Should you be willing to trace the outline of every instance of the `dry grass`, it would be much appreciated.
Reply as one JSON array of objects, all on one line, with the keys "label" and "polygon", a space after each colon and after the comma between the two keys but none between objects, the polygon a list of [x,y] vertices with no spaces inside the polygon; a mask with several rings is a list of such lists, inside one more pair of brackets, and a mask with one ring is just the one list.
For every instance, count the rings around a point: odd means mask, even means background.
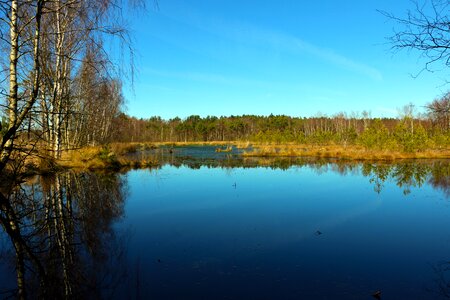
[{"label": "dry grass", "polygon": [[63,151],[61,159],[58,162],[58,164],[64,167],[71,168],[98,168],[106,166],[104,162],[98,158],[102,148],[98,146],[96,147],[86,147],[79,149],[67,151]]},{"label": "dry grass", "polygon": [[67,168],[88,169],[92,169],[125,168],[123,167],[140,168],[154,166],[158,163],[154,160],[147,157],[127,156],[126,154],[134,153],[152,147],[156,147],[149,144],[135,143],[117,143],[106,147],[97,146],[95,147],[87,147],[75,150],[65,151],[60,159],[57,163],[61,166]]},{"label": "dry grass", "polygon": [[127,155],[142,151],[156,148],[162,146],[201,146],[205,145],[214,146],[220,146],[235,145],[237,142],[223,141],[213,141],[211,142],[184,142],[138,143],[113,143],[105,147],[100,146],[90,147],[85,147],[80,149],[64,151],[61,158],[56,164],[64,168],[91,169],[97,169],[120,168],[126,167],[137,168],[143,168],[157,165],[157,161],[150,157]]},{"label": "dry grass", "polygon": [[325,146],[288,144],[278,145],[259,144],[257,145],[253,145],[254,149],[251,151],[244,152],[243,156],[248,157],[308,157],[331,158],[336,158],[354,160],[386,160],[386,161],[398,159],[425,158],[450,158],[450,149],[432,149],[424,151],[410,153],[397,151],[383,150],[367,150],[360,146],[351,146],[329,145]]},{"label": "dry grass", "polygon": [[153,149],[157,148],[156,144],[154,143],[113,143],[109,146],[111,150],[111,151],[115,153],[117,155],[122,155],[126,154],[135,153],[139,151]]},{"label": "dry grass", "polygon": [[237,145],[242,142],[230,141],[206,141],[204,142],[158,142],[153,144],[156,146],[220,146],[233,145]]},{"label": "dry grass", "polygon": [[242,149],[247,149],[253,145],[248,141],[239,141],[241,142],[236,142],[233,144],[237,147],[235,148]]},{"label": "dry grass", "polygon": [[[40,158],[39,160],[30,162],[29,165],[34,165],[39,172],[45,172],[48,170],[56,170],[61,167],[66,168],[92,169],[131,168],[141,168],[155,166],[158,162],[154,159],[148,156],[142,155],[128,155],[134,153],[138,153],[143,150],[153,149],[160,146],[200,146],[204,145],[213,146],[225,146],[234,145],[239,148],[248,150],[244,151],[243,157],[265,157],[269,158],[276,157],[303,157],[332,158],[352,160],[374,160],[389,161],[400,159],[450,158],[450,149],[430,149],[425,151],[409,153],[395,151],[381,150],[367,150],[360,146],[350,146],[332,145],[320,146],[316,145],[286,144],[252,143],[248,142],[224,141],[214,141],[212,142],[199,142],[157,143],[114,143],[106,147],[99,146],[93,147],[87,147],[75,150],[65,151],[60,159],[56,162],[49,157],[48,159]],[[251,145],[252,149],[248,149]]]}]

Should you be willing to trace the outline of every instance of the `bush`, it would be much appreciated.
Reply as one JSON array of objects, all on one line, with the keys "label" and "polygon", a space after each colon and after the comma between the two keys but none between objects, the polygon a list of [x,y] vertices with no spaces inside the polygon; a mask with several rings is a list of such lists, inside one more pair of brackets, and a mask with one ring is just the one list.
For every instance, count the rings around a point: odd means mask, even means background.
[{"label": "bush", "polygon": [[396,141],[403,151],[408,152],[420,151],[426,149],[429,143],[428,140],[428,136],[424,128],[420,124],[416,127],[414,131],[411,128],[410,129],[405,121],[401,121],[401,122],[397,124],[395,128],[394,135]]},{"label": "bush", "polygon": [[378,150],[390,149],[396,145],[390,139],[389,131],[385,126],[380,119],[375,119],[372,123],[359,137],[359,143],[368,149],[380,149]]}]

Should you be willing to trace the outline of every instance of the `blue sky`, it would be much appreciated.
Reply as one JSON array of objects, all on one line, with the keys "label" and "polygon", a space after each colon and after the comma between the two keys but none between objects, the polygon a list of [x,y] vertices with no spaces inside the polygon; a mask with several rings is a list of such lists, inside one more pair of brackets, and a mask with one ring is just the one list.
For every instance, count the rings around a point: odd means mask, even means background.
[{"label": "blue sky", "polygon": [[447,90],[449,85],[443,85],[447,70],[430,73],[424,72],[416,79],[410,75],[419,73],[424,63],[416,52],[393,53],[385,38],[392,34],[395,24],[379,13],[377,9],[403,16],[413,6],[409,0],[348,1],[324,0],[311,1],[203,0],[159,0],[159,10],[149,6],[147,12],[133,16],[130,25],[135,39],[137,75],[133,90],[126,83],[124,94],[127,100],[127,113],[133,116],[144,118],[157,115],[167,119],[177,116],[184,118],[193,114],[222,116],[247,114],[268,115],[272,113],[306,117],[321,114],[331,115],[343,111],[348,113],[369,110],[373,116],[395,117],[399,108],[411,102],[420,108]]}]

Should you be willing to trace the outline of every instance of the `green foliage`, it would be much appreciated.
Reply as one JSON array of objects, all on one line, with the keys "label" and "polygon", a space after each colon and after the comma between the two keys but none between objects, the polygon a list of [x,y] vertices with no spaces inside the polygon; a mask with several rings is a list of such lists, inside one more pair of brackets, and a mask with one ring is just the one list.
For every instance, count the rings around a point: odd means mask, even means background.
[{"label": "green foliage", "polygon": [[405,121],[405,119],[397,124],[394,131],[394,135],[395,139],[399,145],[403,148],[403,150],[408,152],[412,152],[414,147],[413,134],[410,128],[409,129],[407,125]]},{"label": "green foliage", "polygon": [[316,131],[308,140],[313,144],[323,145],[328,144],[332,141],[333,141],[336,136],[331,132],[327,131]]},{"label": "green foliage", "polygon": [[450,134],[441,130],[441,128],[437,128],[430,134],[432,134],[430,138],[429,143],[432,144],[433,147],[444,148],[449,147],[450,145]]},{"label": "green foliage", "polygon": [[97,155],[97,157],[107,165],[112,168],[119,167],[120,165],[115,153],[111,151],[109,145],[104,145]]},{"label": "green foliage", "polygon": [[426,149],[428,146],[428,136],[424,128],[419,124],[414,129],[408,124],[411,120],[405,119],[396,125],[394,132],[394,137],[397,143],[403,151],[408,152],[420,151]]},{"label": "green foliage", "polygon": [[356,142],[358,135],[355,128],[353,127],[349,127],[351,128],[344,129],[344,130],[341,134],[337,135],[339,136],[339,142],[341,142],[345,144],[353,144]]},{"label": "green foliage", "polygon": [[422,151],[428,148],[430,144],[427,132],[423,126],[419,124],[418,127],[417,125],[413,134],[413,146],[414,150]]},{"label": "green foliage", "polygon": [[360,135],[359,140],[360,144],[369,149],[376,149],[381,150],[388,149],[392,147],[392,141],[390,141],[389,131],[385,126],[380,119],[374,119],[370,126]]},{"label": "green foliage", "polygon": [[[330,118],[323,116],[308,118],[291,117],[283,115],[273,115],[265,116],[249,115],[222,117],[191,115],[185,119],[175,118],[168,120],[164,120],[159,117],[153,117],[146,120],[130,118],[128,127],[123,130],[132,134],[122,135],[117,141],[129,141],[130,137],[136,137],[130,141],[153,142],[166,142],[233,141],[242,140],[274,144],[290,143],[324,145],[363,145],[366,149],[403,151],[408,152],[420,151],[430,148],[448,148],[450,144],[450,132],[439,126],[434,126],[433,120],[418,120],[407,116],[400,120],[391,118],[389,119],[349,118],[343,113]],[[123,126],[127,126],[126,122],[122,122]]]},{"label": "green foliage", "polygon": [[104,145],[100,151],[99,150],[98,157],[102,160],[106,160],[111,159],[109,158],[115,155],[111,152],[109,145]]},{"label": "green foliage", "polygon": [[298,134],[294,139],[294,143],[295,142],[299,144],[305,144],[306,142],[306,136],[302,133]]}]

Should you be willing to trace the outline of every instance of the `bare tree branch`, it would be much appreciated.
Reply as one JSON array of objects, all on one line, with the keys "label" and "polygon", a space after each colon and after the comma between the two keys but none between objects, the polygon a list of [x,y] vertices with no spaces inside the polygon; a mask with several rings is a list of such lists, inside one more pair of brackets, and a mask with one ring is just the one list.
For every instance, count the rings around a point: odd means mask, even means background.
[{"label": "bare tree branch", "polygon": [[421,57],[425,59],[425,63],[423,68],[419,73],[424,70],[432,72],[444,68],[450,67],[450,1],[446,0],[437,0],[425,1],[421,6],[417,0],[412,0],[414,10],[408,10],[405,17],[399,17],[384,11],[379,12],[400,26],[394,30],[394,34],[387,39],[392,45],[394,51],[404,50],[413,51],[418,51]]}]

